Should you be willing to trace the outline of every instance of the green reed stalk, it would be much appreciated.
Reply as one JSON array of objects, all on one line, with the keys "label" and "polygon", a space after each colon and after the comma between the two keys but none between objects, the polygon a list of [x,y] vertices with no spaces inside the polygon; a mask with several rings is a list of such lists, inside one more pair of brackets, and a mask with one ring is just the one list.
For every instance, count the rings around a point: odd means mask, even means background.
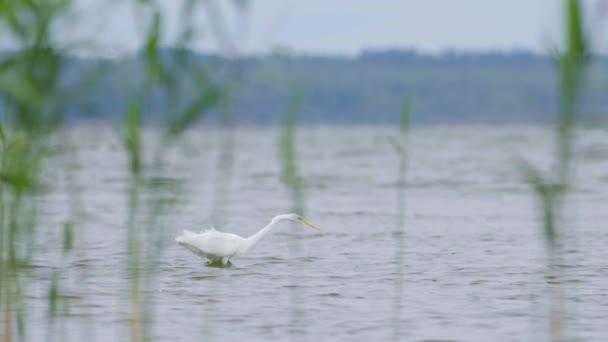
[{"label": "green reed stalk", "polygon": [[291,99],[281,127],[280,148],[280,156],[282,163],[282,180],[290,193],[292,206],[291,211],[304,215],[304,197],[302,180],[298,173],[295,143],[296,126],[300,110],[306,97],[306,93],[301,89],[297,89]]},{"label": "green reed stalk", "polygon": [[[22,340],[26,338],[28,320],[26,310],[28,306],[24,295],[27,290],[26,276],[34,253],[34,234],[36,226],[36,201],[34,197],[41,189],[40,175],[44,159],[50,158],[50,154],[45,145],[51,132],[62,122],[63,107],[67,101],[60,91],[61,86],[59,81],[63,72],[62,58],[51,44],[50,32],[59,13],[69,5],[69,1],[20,1],[0,3],[0,25],[6,35],[18,43],[18,50],[4,55],[0,63],[0,94],[6,107],[4,122],[0,136],[2,140],[0,175],[2,206],[0,256],[0,303],[4,314],[3,341],[12,341],[15,336],[13,328],[17,328],[16,336]],[[59,276],[54,276],[49,293],[49,302],[51,306],[59,303]]]},{"label": "green reed stalk", "polygon": [[[0,1],[0,26],[5,34],[17,43],[17,50],[1,57],[0,64],[0,94],[6,107],[4,119],[0,123],[0,255],[0,308],[4,323],[1,334],[4,341],[12,341],[16,336],[25,340],[28,321],[25,277],[35,251],[33,247],[36,218],[36,201],[34,196],[41,189],[40,178],[44,160],[53,157],[46,147],[49,135],[64,124],[65,108],[99,80],[97,72],[88,77],[83,77],[67,87],[62,83],[64,72],[64,57],[56,45],[52,30],[72,7],[72,0],[42,0],[38,1]],[[134,0],[135,7],[152,8],[151,26],[146,33],[144,55],[147,68],[147,83],[133,98],[140,99],[155,87],[161,87],[168,95],[166,136],[171,139],[178,136],[212,108],[225,99],[228,94],[224,88],[213,83],[204,68],[179,57],[174,67],[167,66],[160,53],[163,17],[155,2]],[[151,268],[141,267],[145,259],[151,264],[160,256],[160,248],[152,248],[143,244],[143,229],[138,225],[137,216],[141,212],[142,182],[144,178],[141,107],[135,100],[127,112],[124,139],[129,161],[129,196],[128,238],[131,310],[131,340],[146,340],[146,310],[143,306],[142,280],[147,275],[142,272]],[[58,314],[67,304],[62,293],[61,274],[63,270],[61,266],[53,272],[48,291],[49,325],[54,326]],[[192,16],[197,5],[195,1],[184,1],[182,13],[184,18],[179,40],[184,48],[196,36]],[[186,101],[180,94],[177,75],[185,80],[191,78],[191,84],[202,92],[196,99]],[[67,222],[63,228],[63,244],[61,253],[65,256],[72,250],[75,231],[72,223]],[[151,217],[160,213],[159,202],[151,206]],[[156,247],[161,246],[159,234],[149,234],[155,237]]]},{"label": "green reed stalk", "polygon": [[220,131],[220,142],[219,151],[213,189],[213,203],[210,216],[210,220],[213,226],[219,226],[224,223],[223,220],[225,216],[225,208],[228,202],[230,190],[230,183],[232,179],[235,149],[235,129],[233,125],[233,116],[227,103],[222,108],[223,115],[221,119]]},{"label": "green reed stalk", "polygon": [[[296,144],[296,126],[299,114],[305,99],[305,93],[301,88],[295,90],[290,101],[282,123],[280,135],[280,157],[282,164],[282,180],[286,187],[291,197],[291,211],[305,216],[305,205],[302,179],[298,172]],[[296,288],[292,288],[290,294],[291,303],[290,328],[290,333],[297,332],[305,333],[305,331],[297,331],[302,324],[304,313],[300,308],[300,294]],[[299,238],[292,238],[290,241],[290,249],[293,255],[299,255],[301,250],[301,242]],[[299,237],[299,231],[295,233]]]},{"label": "green reed stalk", "polygon": [[2,197],[6,204],[2,225],[3,234],[1,250],[0,249],[2,276],[0,282],[2,290],[5,319],[4,332],[5,341],[11,341],[13,336],[13,323],[17,328],[17,336],[24,340],[26,335],[26,306],[24,302],[25,282],[24,277],[28,270],[34,252],[33,239],[35,225],[36,209],[32,196],[39,186],[38,178],[42,156],[37,144],[28,133],[21,130],[10,138],[10,146],[4,149],[2,157],[2,167],[0,174],[3,184],[2,188],[3,192]]},{"label": "green reed stalk", "polygon": [[[130,305],[129,328],[131,341],[149,340],[153,308],[150,299],[145,297],[145,291],[153,287],[154,274],[163,250],[166,246],[159,222],[159,215],[167,213],[168,202],[163,199],[158,192],[159,188],[148,175],[149,171],[163,172],[165,149],[213,108],[224,101],[228,95],[225,87],[212,83],[205,67],[187,60],[183,53],[183,46],[172,53],[168,61],[162,57],[160,43],[162,39],[164,18],[158,5],[152,2],[139,2],[137,8],[143,10],[135,14],[140,18],[151,12],[150,23],[145,37],[144,58],[147,72],[144,86],[134,94],[132,103],[128,111],[125,126],[124,144],[129,161],[129,191],[128,198],[129,208],[127,226],[128,275],[130,286]],[[161,108],[166,114],[165,128],[158,149],[154,155],[154,164],[148,165],[144,164],[143,119],[143,99],[157,90],[162,90],[167,102],[166,108]],[[193,37],[194,23],[191,16],[196,6],[193,1],[183,2],[182,15],[184,19],[179,41],[185,48]],[[187,80],[200,91],[200,95],[194,99],[185,99],[180,91],[181,83]],[[138,219],[144,213],[146,220]]]},{"label": "green reed stalk", "polygon": [[567,30],[567,41],[566,52],[560,57],[560,77],[561,95],[560,114],[558,119],[556,136],[557,140],[557,163],[558,167],[557,186],[553,188],[544,199],[545,211],[545,230],[548,248],[548,259],[551,263],[549,272],[553,274],[557,281],[552,294],[551,327],[553,341],[563,341],[563,320],[562,316],[563,306],[560,282],[561,276],[558,264],[559,260],[563,258],[560,243],[562,227],[564,207],[564,195],[571,185],[571,170],[573,166],[572,159],[575,138],[574,134],[577,110],[577,104],[580,93],[583,70],[586,59],[586,46],[583,32],[580,5],[578,0],[567,0],[566,5]]},{"label": "green reed stalk", "polygon": [[555,162],[557,169],[556,175],[543,176],[540,172],[529,165],[525,165],[527,178],[538,198],[542,212],[543,232],[546,244],[547,254],[547,278],[551,280],[550,334],[553,341],[564,341],[563,330],[563,289],[561,285],[562,277],[559,266],[563,258],[562,246],[569,242],[563,239],[564,225],[565,197],[572,184],[573,153],[575,141],[575,134],[577,110],[577,105],[580,95],[583,73],[588,57],[583,28],[583,21],[581,13],[581,6],[578,0],[565,0],[566,38],[566,47],[559,60],[560,100],[560,108],[555,130],[556,148]]},{"label": "green reed stalk", "polygon": [[129,318],[130,336],[130,341],[143,341],[145,337],[144,329],[145,313],[143,309],[142,300],[140,296],[141,292],[141,235],[140,228],[136,222],[139,206],[139,190],[141,182],[142,170],[142,148],[141,121],[140,107],[137,103],[132,103],[128,112],[124,140],[129,162],[129,176],[128,211],[127,227],[128,235],[127,239],[128,263],[128,273],[130,284],[129,299],[130,297],[130,314]]},{"label": "green reed stalk", "polygon": [[398,180],[397,183],[398,188],[397,201],[397,229],[393,235],[395,239],[395,273],[396,277],[395,284],[395,297],[393,305],[393,340],[397,341],[401,340],[401,323],[403,303],[402,297],[403,291],[404,275],[405,231],[405,220],[406,200],[405,196],[406,188],[406,176],[408,161],[408,155],[407,151],[410,122],[410,101],[406,100],[403,106],[400,119],[399,139],[393,143],[399,158]]}]

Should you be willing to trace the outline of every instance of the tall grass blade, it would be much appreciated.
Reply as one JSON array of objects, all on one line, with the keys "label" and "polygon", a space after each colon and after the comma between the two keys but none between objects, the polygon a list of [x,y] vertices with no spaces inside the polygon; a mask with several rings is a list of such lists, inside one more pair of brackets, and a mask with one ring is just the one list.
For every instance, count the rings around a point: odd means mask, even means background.
[{"label": "tall grass blade", "polygon": [[393,315],[393,340],[398,341],[402,340],[402,332],[401,328],[403,304],[404,275],[404,261],[406,234],[405,227],[406,193],[406,179],[408,156],[407,152],[408,138],[410,123],[410,99],[405,99],[400,116],[399,135],[398,139],[391,140],[398,157],[399,163],[397,183],[397,220],[395,230],[393,236],[395,243],[395,271],[396,277],[394,290]]}]

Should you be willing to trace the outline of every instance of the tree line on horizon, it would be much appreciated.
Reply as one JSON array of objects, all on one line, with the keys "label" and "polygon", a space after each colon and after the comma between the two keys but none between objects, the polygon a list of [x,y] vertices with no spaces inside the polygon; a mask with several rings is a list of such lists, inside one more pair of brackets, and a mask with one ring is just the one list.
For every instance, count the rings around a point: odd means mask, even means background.
[{"label": "tree line on horizon", "polygon": [[[413,124],[526,123],[550,122],[558,109],[559,91],[555,86],[557,78],[554,57],[529,52],[447,53],[439,55],[423,55],[411,50],[366,51],[356,57],[334,56],[303,56],[281,53],[265,56],[232,58],[167,48],[161,51],[160,58],[169,68],[180,63],[193,63],[207,68],[210,84],[221,85],[227,93],[226,105],[211,111],[203,117],[202,122],[217,122],[227,115],[234,124],[251,125],[272,125],[280,122],[295,91],[302,91],[305,95],[300,109],[299,122],[306,124],[397,124],[404,99],[410,100]],[[66,57],[67,77],[78,78],[87,73],[96,74],[98,78],[86,91],[86,95],[68,108],[68,121],[109,121],[120,118],[128,100],[126,93],[143,85],[147,67],[141,55],[136,55],[111,59]],[[594,122],[604,115],[603,108],[608,107],[608,99],[604,94],[608,84],[606,58],[596,58],[587,71],[587,81],[581,101],[581,117],[587,121]],[[149,122],[154,122],[166,115],[156,108],[165,108],[172,95],[194,100],[205,94],[186,78],[177,73],[173,75],[175,89],[169,94],[161,88],[155,89],[144,102],[143,117]]]}]

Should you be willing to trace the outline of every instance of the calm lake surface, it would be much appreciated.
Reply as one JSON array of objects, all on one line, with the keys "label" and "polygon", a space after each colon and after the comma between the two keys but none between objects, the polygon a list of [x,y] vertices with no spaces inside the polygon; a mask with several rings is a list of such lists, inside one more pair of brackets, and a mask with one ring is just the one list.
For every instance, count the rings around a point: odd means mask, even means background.
[{"label": "calm lake surface", "polygon": [[[282,180],[278,128],[197,129],[190,133],[158,154],[154,129],[146,132],[148,140],[146,160],[153,165],[161,155],[164,165],[151,173],[145,187],[138,225],[149,232],[149,276],[145,281],[154,341],[385,341],[393,339],[404,341],[541,341],[550,339],[551,293],[560,288],[564,335],[582,341],[608,340],[608,129],[580,129],[576,151],[575,185],[567,201],[563,260],[559,262],[560,280],[547,276],[547,255],[536,200],[522,176],[520,158],[546,171],[552,170],[554,140],[551,130],[537,127],[476,127],[416,128],[409,137],[409,160],[403,183],[399,156],[392,141],[400,132],[392,127],[305,127],[297,130],[298,173],[302,178],[306,209],[303,216],[321,228],[322,233],[285,221],[244,256],[233,260],[234,267],[222,269],[205,266],[205,261],[173,241],[185,229],[198,231],[214,224],[217,229],[248,236],[265,226],[273,216],[292,211],[291,196]],[[129,287],[127,265],[128,169],[118,130],[110,127],[77,127],[66,131],[68,155],[51,160],[44,178],[54,183],[40,199],[37,249],[29,279],[26,302],[29,340],[86,341],[128,340]],[[47,316],[49,287],[52,271],[62,269],[61,288],[67,299],[65,314],[52,323]],[[76,221],[76,249],[70,256],[61,257],[63,222]],[[159,199],[165,204],[154,207]]]}]

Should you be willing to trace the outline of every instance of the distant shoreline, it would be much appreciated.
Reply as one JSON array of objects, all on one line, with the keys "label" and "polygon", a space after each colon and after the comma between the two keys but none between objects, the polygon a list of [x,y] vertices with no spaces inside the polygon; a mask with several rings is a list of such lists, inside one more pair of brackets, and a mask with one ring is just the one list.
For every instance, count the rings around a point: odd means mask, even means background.
[{"label": "distant shoreline", "polygon": [[[203,96],[209,87],[225,87],[229,95],[220,112],[217,107],[203,107],[201,117],[205,124],[219,122],[222,116],[231,115],[237,125],[267,126],[280,124],[296,91],[303,93],[301,104],[296,108],[298,124],[363,125],[397,124],[406,98],[410,102],[411,120],[413,125],[468,124],[550,123],[559,109],[559,85],[556,58],[525,51],[504,53],[447,53],[435,56],[423,55],[411,50],[366,51],[355,57],[338,57],[277,55],[234,59],[182,50],[160,49],[158,56],[160,65],[175,78],[174,88],[169,92],[159,84],[148,93],[139,95],[142,114],[145,122],[157,122],[168,113],[181,113]],[[140,53],[129,57],[109,59],[66,57],[62,69],[64,93],[71,94],[70,85],[94,72],[98,73],[96,83],[70,102],[65,111],[67,123],[91,120],[86,113],[94,112],[97,119],[111,122],[122,119],[131,100],[130,91],[144,89],[148,70],[145,58]],[[590,63],[579,112],[581,121],[592,122],[603,121],[608,104],[608,58],[602,57]],[[192,77],[197,72],[205,73],[206,85],[202,88]],[[179,97],[177,107],[172,102],[175,96]]]}]

